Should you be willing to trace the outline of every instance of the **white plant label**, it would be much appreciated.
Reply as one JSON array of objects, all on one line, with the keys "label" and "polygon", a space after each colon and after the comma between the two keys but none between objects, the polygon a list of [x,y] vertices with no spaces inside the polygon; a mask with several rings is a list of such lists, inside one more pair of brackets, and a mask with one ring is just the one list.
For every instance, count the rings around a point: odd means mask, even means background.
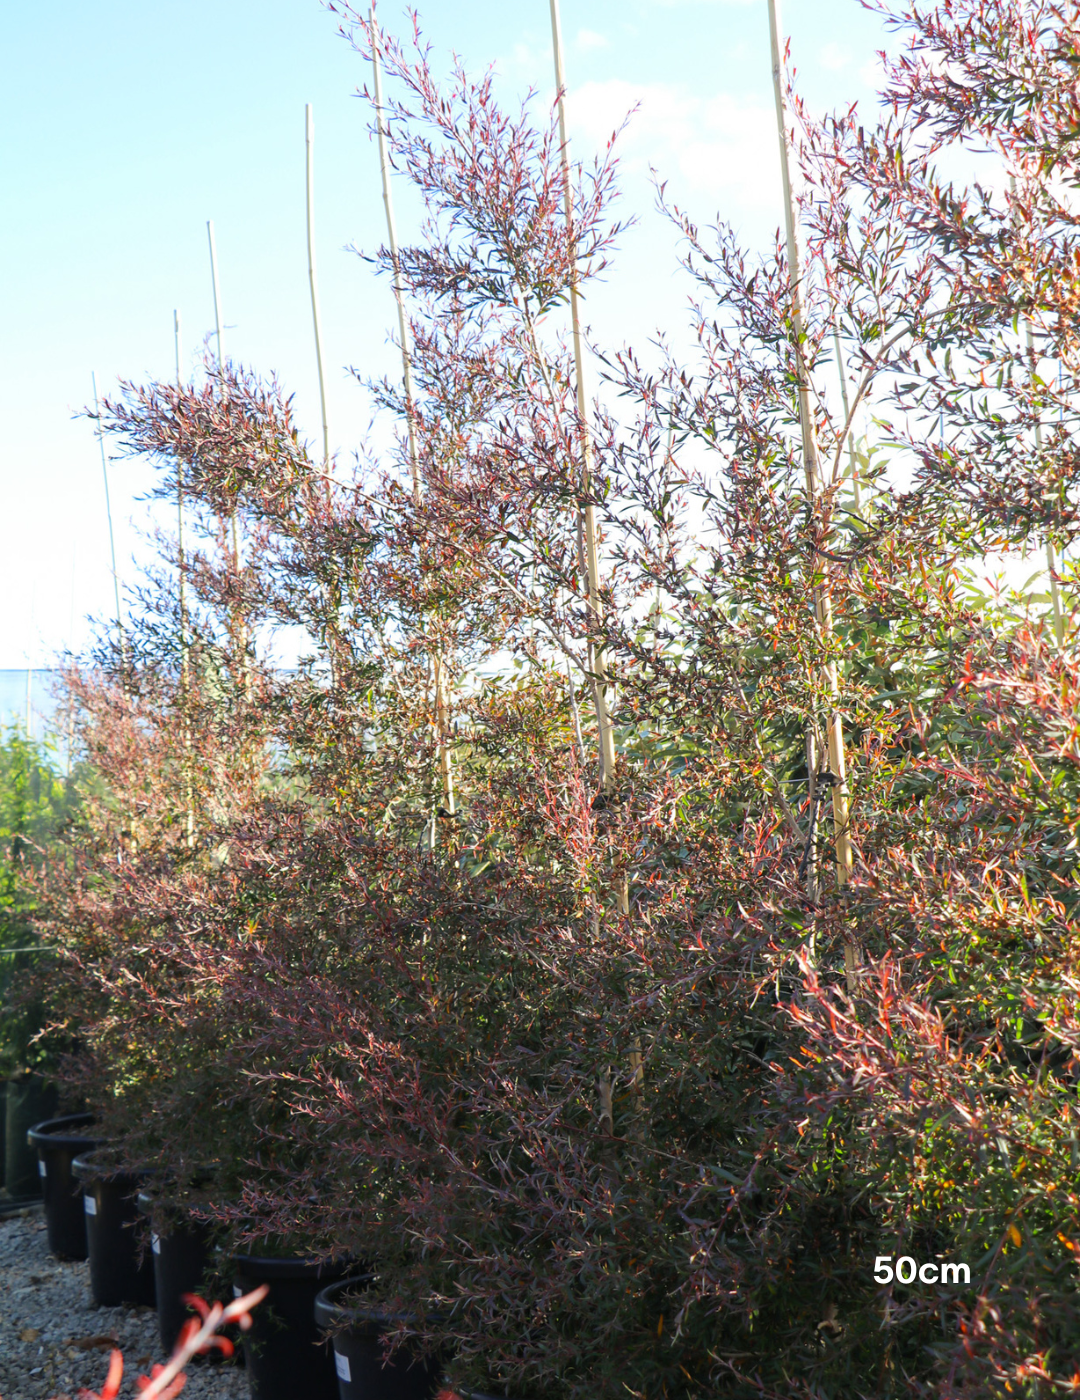
[{"label": "white plant label", "polygon": [[153,1253],[160,1254],[161,1250],[161,1242],[160,1237],[158,1234],[151,1232],[151,1243]]},{"label": "white plant label", "polygon": [[233,1294],[234,1298],[238,1298],[243,1296],[243,1290],[238,1286],[234,1284],[233,1287]]},{"label": "white plant label", "polygon": [[84,1208],[87,1215],[93,1216],[97,1214],[96,1200],[95,1197],[89,1194],[84,1194]]},{"label": "white plant label", "polygon": [[337,1375],[340,1379],[346,1382],[351,1382],[351,1374],[349,1361],[348,1357],[339,1352],[335,1351],[335,1363]]},{"label": "white plant label", "polygon": [[38,1163],[38,1170],[39,1176],[44,1180],[47,1176],[47,1168],[46,1163],[43,1159],[39,1158]]}]

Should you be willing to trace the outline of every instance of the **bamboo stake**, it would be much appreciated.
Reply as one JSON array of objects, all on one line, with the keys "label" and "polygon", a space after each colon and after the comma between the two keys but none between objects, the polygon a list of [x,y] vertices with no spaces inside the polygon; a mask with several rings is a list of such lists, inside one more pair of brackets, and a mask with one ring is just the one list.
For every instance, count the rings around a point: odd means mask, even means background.
[{"label": "bamboo stake", "polygon": [[[305,108],[306,190],[306,218],[309,280],[318,375],[323,441],[324,494],[328,507],[332,502],[332,486],[329,470],[330,463],[328,418],[325,383],[324,361],[316,268],[314,225],[314,132],[313,107],[310,103]],[[336,686],[338,671],[337,590],[328,584],[324,592],[328,616],[327,637],[332,687]],[[331,610],[336,618],[333,624],[328,621]]]},{"label": "bamboo stake", "polygon": [[[182,468],[178,461],[177,466],[178,589],[180,624],[181,699],[185,776],[186,817],[185,822],[185,840],[189,849],[194,848],[194,807],[192,765],[192,744],[190,727],[189,674],[184,536],[184,494]],[[179,388],[182,382],[181,323],[179,310],[174,310],[174,341],[176,381]]]},{"label": "bamboo stake", "polygon": [[[1050,582],[1055,638],[1059,647],[1063,644],[1065,636],[1065,621],[1058,575],[1059,564],[1053,536],[1048,533],[1045,543],[1046,556]],[[1031,321],[1026,319],[1025,323],[1027,352],[1032,360],[1032,373],[1034,377],[1034,339]],[[1042,453],[1042,440],[1041,423],[1037,419],[1035,428],[1036,455],[1041,461]]]},{"label": "bamboo stake", "polygon": [[[1059,647],[1063,644],[1065,623],[1059,584],[1057,579],[1058,565],[1056,549],[1052,535],[1048,534],[1045,543],[1045,551],[1050,582],[1055,638]],[[1030,317],[1024,317],[1026,350],[1031,363],[1030,369],[1032,380],[1036,377],[1036,365],[1033,326]],[[1042,454],[1042,442],[1041,421],[1036,417],[1035,431],[1036,456],[1041,462]],[[1015,204],[1016,198],[1016,182],[1015,175],[1010,174],[1010,188]]]},{"label": "bamboo stake", "polygon": [[[219,375],[223,372],[224,363],[221,306],[218,268],[213,221],[208,219],[207,225],[216,329],[217,359]],[[235,571],[239,574],[240,568],[240,558],[238,528],[236,515],[234,511],[230,518]]]},{"label": "bamboo stake", "polygon": [[[559,0],[549,0],[559,126],[564,208],[570,264],[570,309],[575,367],[577,412],[581,451],[580,481],[582,501],[577,521],[579,566],[586,586],[586,604],[594,630],[599,633],[601,621],[598,544],[594,508],[591,498],[594,464],[593,447],[589,424],[583,339],[581,334],[577,258],[574,233],[572,186],[569,160],[565,97],[566,87]],[[602,646],[591,636],[588,641],[588,668],[596,718],[601,793],[608,794],[614,790],[615,762],[614,732],[608,705],[608,686]],[[611,1070],[605,1070],[599,1077],[600,1119],[614,1133]],[[639,1097],[643,1088],[644,1073],[640,1039],[636,1037],[629,1053],[632,1092]],[[627,878],[616,880],[615,895],[620,915],[629,915],[629,888]],[[594,937],[599,935],[599,911],[593,906]]]},{"label": "bamboo stake", "polygon": [[[213,221],[208,219],[207,225],[216,328],[218,376],[223,375],[224,366],[221,303],[216,248]],[[241,571],[240,543],[237,514],[235,510],[230,514],[230,525],[234,570],[239,581]],[[237,620],[237,643],[242,652],[246,647],[246,636],[241,615]],[[245,658],[242,664],[245,696],[250,696],[250,679]]]},{"label": "bamboo stake", "polygon": [[207,225],[216,329],[217,357],[219,371],[222,367],[223,361],[222,321],[220,307],[220,296],[214,227],[212,220],[208,220]]},{"label": "bamboo stake", "polygon": [[115,549],[115,545],[107,467],[107,460],[101,423],[98,395],[96,384],[96,374],[92,372],[92,382],[97,429],[102,465],[108,526],[117,623],[120,640],[122,666],[126,669],[126,652]]},{"label": "bamboo stake", "polygon": [[418,506],[422,499],[411,370],[411,347],[409,329],[405,308],[390,177],[390,166],[387,144],[387,130],[383,112],[382,90],[378,46],[378,32],[374,2],[370,8],[370,23],[372,38],[372,62],[377,134],[384,205],[393,272],[393,290],[397,308],[405,393],[410,466],[414,501]]},{"label": "bamboo stake", "polygon": [[306,150],[306,197],[308,264],[315,344],[319,381],[324,453],[323,457],[324,469],[329,470],[329,433],[325,386],[323,353],[316,271],[314,239],[314,180],[313,157],[314,130],[312,105],[308,103],[305,110]]},{"label": "bamboo stake", "polygon": [[[69,613],[69,650],[74,651],[74,628],[76,585],[76,569],[78,542],[76,537],[72,555],[70,604]],[[68,697],[68,717],[65,774],[65,778],[70,778],[71,771],[74,727],[74,707],[69,690]]]},{"label": "bamboo stake", "polygon": [[[565,220],[570,251],[570,304],[576,381],[578,422],[582,457],[580,480],[583,504],[579,513],[579,548],[586,587],[587,608],[597,632],[601,623],[598,547],[594,508],[591,499],[593,471],[593,446],[588,423],[588,400],[579,304],[578,274],[574,236],[572,190],[566,121],[564,60],[558,0],[549,0],[558,108]],[[614,733],[607,702],[607,684],[602,647],[591,638],[588,644],[589,662],[597,723],[601,790],[610,794],[614,785],[615,760]],[[624,913],[626,900],[620,896],[620,907]]]},{"label": "bamboo stake", "polygon": [[833,327],[834,344],[844,413],[844,420],[847,425],[847,442],[849,458],[849,471],[853,489],[854,503],[854,511],[857,518],[862,519],[861,490],[851,420],[851,412],[845,366],[843,360],[838,326],[834,318]]},{"label": "bamboo stake", "polygon": [[[398,315],[406,407],[409,459],[414,504],[418,507],[422,504],[422,492],[411,367],[411,343],[405,307],[390,176],[391,172],[387,142],[387,130],[383,109],[378,27],[375,4],[373,0],[369,10],[376,124],[384,205],[393,273],[393,289]],[[446,666],[436,646],[433,651],[436,738],[443,793],[443,810],[451,819],[456,813],[451,744],[448,719],[448,690]],[[431,851],[436,844],[436,814],[433,810],[430,820],[428,842]]]},{"label": "bamboo stake", "polygon": [[[810,378],[803,348],[806,337],[800,253],[797,234],[797,213],[791,181],[786,105],[782,79],[778,8],[778,0],[768,0],[773,82],[781,165],[789,274],[792,292],[792,324],[804,471],[808,501],[812,510],[822,485],[811,402]],[[846,759],[841,716],[838,709],[839,687],[834,661],[827,661],[822,669],[825,688],[835,705],[827,727],[827,750],[832,786],[835,862],[837,886],[841,889],[850,881],[853,864],[849,825],[849,797],[846,778]],[[834,636],[828,566],[823,567],[824,583],[815,588],[815,606],[823,640],[827,644]],[[845,967],[849,990],[854,988],[857,953],[852,943],[845,944]]]}]

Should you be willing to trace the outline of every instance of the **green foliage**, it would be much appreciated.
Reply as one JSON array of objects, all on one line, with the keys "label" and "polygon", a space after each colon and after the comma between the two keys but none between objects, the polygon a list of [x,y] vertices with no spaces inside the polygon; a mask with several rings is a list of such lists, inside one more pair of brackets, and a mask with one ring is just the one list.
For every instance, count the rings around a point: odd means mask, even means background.
[{"label": "green foliage", "polygon": [[34,918],[39,899],[37,880],[49,851],[70,820],[73,809],[72,787],[57,774],[50,745],[30,740],[13,725],[0,742],[0,1075],[41,1066],[45,1051],[32,1041],[41,1028],[43,1009],[39,999],[29,991],[29,980],[48,954],[15,951],[35,947],[40,940]]}]

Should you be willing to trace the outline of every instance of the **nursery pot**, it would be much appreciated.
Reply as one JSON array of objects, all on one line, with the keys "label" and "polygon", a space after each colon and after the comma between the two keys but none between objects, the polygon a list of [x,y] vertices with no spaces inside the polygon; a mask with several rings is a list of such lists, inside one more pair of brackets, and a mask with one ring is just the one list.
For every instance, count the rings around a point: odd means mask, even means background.
[{"label": "nursery pot", "polygon": [[265,1282],[269,1287],[269,1296],[252,1311],[252,1328],[242,1337],[252,1400],[339,1400],[333,1355],[321,1337],[314,1319],[314,1303],[319,1292],[345,1272],[344,1265],[322,1264],[305,1257],[279,1258],[234,1254],[234,1296],[248,1293]]},{"label": "nursery pot", "polygon": [[8,1079],[0,1079],[0,1193],[4,1192],[6,1185],[6,1102]]},{"label": "nursery pot", "polygon": [[152,1255],[147,1251],[140,1262],[137,1232],[138,1214],[135,1196],[140,1186],[145,1183],[147,1173],[112,1172],[89,1153],[78,1157],[72,1163],[72,1174],[81,1182],[90,1267],[91,1294],[97,1306],[110,1307],[124,1304],[154,1306],[155,1299]]},{"label": "nursery pot", "polygon": [[373,1277],[369,1274],[344,1279],[324,1289],[315,1301],[315,1318],[320,1328],[331,1332],[340,1400],[432,1400],[441,1385],[442,1361],[438,1356],[409,1356],[407,1352],[398,1352],[390,1362],[384,1364],[382,1338],[388,1327],[412,1319],[406,1314],[391,1314],[376,1308],[365,1308],[362,1303],[342,1301],[345,1294],[369,1287]]},{"label": "nursery pot", "polygon": [[7,1083],[6,1101],[3,1105],[4,1130],[4,1153],[0,1180],[13,1200],[40,1199],[42,1183],[39,1173],[37,1153],[29,1145],[27,1136],[29,1128],[56,1112],[58,1090],[37,1074],[13,1076]]},{"label": "nursery pot", "polygon": [[28,1145],[36,1151],[43,1194],[48,1243],[51,1252],[58,1257],[78,1260],[87,1259],[87,1239],[81,1189],[72,1174],[72,1162],[77,1155],[102,1145],[102,1140],[78,1131],[90,1127],[94,1121],[92,1113],[81,1113],[44,1121],[29,1130],[27,1137]]},{"label": "nursery pot", "polygon": [[[160,1336],[164,1355],[171,1355],[183,1323],[196,1314],[182,1299],[183,1293],[201,1294],[202,1280],[211,1258],[210,1227],[206,1224],[178,1214],[161,1227],[161,1233],[151,1230],[152,1261]],[[150,1192],[142,1191],[137,1198],[138,1210],[149,1218],[161,1201]]]},{"label": "nursery pot", "polygon": [[479,1391],[462,1389],[450,1388],[448,1393],[452,1400],[507,1400],[507,1397],[489,1395],[488,1393]]}]

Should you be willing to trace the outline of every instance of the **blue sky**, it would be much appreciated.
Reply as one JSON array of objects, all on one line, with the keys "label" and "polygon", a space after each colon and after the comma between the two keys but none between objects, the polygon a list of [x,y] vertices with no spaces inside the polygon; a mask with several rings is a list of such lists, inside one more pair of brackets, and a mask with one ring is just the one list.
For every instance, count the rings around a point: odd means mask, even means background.
[{"label": "blue sky", "polygon": [[[347,456],[370,418],[369,405],[346,365],[373,374],[393,369],[391,292],[347,246],[376,247],[384,237],[377,161],[365,105],[352,95],[368,73],[317,0],[97,0],[92,6],[6,6],[3,179],[7,216],[0,225],[3,284],[0,393],[5,428],[0,462],[7,527],[0,559],[0,667],[43,666],[63,647],[85,648],[91,632],[84,616],[111,612],[112,590],[100,460],[90,424],[73,416],[90,401],[92,370],[101,388],[173,373],[172,312],[180,309],[189,364],[214,325],[205,222],[215,222],[228,353],[266,373],[276,371],[296,399],[301,427],[313,440],[318,434],[317,384],[308,295],[304,211],[304,103],[315,104],[317,253],[326,351],[332,447]],[[674,236],[653,210],[647,168],[655,165],[700,223],[720,215],[736,224],[753,247],[769,241],[781,214],[764,0],[562,0],[574,153],[588,155],[636,102],[642,108],[622,142],[626,210],[639,215],[605,286],[592,295],[587,314],[598,341],[643,343],[658,327],[681,328],[687,287],[676,274]],[[420,6],[422,25],[438,56],[457,50],[472,69],[495,63],[508,94],[534,86],[545,103],[554,96],[546,0],[429,0]],[[804,94],[818,109],[856,101],[874,108],[875,52],[888,41],[880,20],[854,0],[786,0],[783,17]],[[132,583],[148,549],[147,466],[118,459],[109,468],[121,579]],[[406,242],[416,226],[416,207],[400,179],[396,186],[400,237]],[[404,10],[385,0],[379,11],[386,29],[404,29]]]}]

